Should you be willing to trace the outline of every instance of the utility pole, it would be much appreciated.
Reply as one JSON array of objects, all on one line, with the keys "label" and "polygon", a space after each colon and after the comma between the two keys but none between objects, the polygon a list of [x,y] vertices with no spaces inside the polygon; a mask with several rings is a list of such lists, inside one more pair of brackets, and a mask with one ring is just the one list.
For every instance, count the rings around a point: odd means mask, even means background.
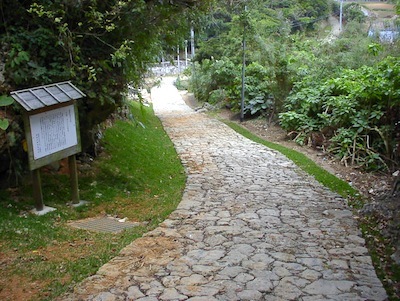
[{"label": "utility pole", "polygon": [[[244,111],[245,91],[245,69],[246,59],[245,55],[246,49],[246,21],[247,20],[243,19],[244,23],[243,34],[242,49],[243,53],[242,62],[242,78],[241,97],[241,105],[240,118],[240,122],[243,122],[244,118]],[[247,6],[245,6],[244,17],[245,18],[246,18]]]},{"label": "utility pole", "polygon": [[195,35],[193,27],[191,27],[191,58],[193,61],[195,54],[195,50],[194,33]]},{"label": "utility pole", "polygon": [[339,28],[340,32],[342,31],[342,27],[343,15],[343,0],[340,0],[340,15],[339,24]]},{"label": "utility pole", "polygon": [[178,44],[177,47],[177,61],[178,69],[178,73],[179,75],[181,71],[180,56],[180,48]]},{"label": "utility pole", "polygon": [[188,42],[189,41],[185,40],[185,68],[187,68],[188,64]]},{"label": "utility pole", "polygon": [[194,35],[195,34],[194,31],[193,26],[192,26],[190,31],[191,41],[191,56],[192,74],[192,80],[194,88],[194,92],[195,91],[198,89],[197,85],[196,68],[194,60],[195,54],[195,47],[194,42],[195,44]]}]

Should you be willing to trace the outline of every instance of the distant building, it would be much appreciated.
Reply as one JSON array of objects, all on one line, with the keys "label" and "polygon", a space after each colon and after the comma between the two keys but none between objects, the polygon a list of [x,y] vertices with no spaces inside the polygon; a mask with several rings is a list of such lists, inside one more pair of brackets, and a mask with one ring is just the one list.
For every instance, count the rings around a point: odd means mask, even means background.
[{"label": "distant building", "polygon": [[394,22],[374,22],[370,27],[368,31],[368,36],[371,37],[378,39],[381,43],[395,43],[393,42],[400,38],[400,27],[396,26]]}]

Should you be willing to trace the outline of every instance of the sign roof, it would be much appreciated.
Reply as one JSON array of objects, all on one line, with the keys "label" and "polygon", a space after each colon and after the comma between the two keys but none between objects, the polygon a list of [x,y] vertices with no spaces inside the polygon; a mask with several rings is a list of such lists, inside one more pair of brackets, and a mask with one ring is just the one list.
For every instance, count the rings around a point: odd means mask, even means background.
[{"label": "sign roof", "polygon": [[73,85],[69,80],[65,82],[55,83],[53,84],[16,91],[11,92],[11,97],[15,99],[26,111],[31,111],[74,100],[79,99],[86,96],[86,95]]}]

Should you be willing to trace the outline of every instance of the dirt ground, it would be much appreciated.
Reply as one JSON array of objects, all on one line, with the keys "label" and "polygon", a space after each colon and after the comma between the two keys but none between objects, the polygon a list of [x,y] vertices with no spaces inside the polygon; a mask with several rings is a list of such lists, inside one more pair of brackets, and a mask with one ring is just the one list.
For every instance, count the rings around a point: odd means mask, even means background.
[{"label": "dirt ground", "polygon": [[394,16],[394,13],[395,5],[390,3],[370,2],[372,3],[363,3],[362,5],[366,7],[371,10],[383,10],[390,11]]},{"label": "dirt ground", "polygon": [[369,10],[369,16],[378,21],[383,21],[391,19],[395,17],[396,16],[395,9],[395,5],[390,3],[376,2],[364,2],[366,3],[361,3],[362,6]]}]

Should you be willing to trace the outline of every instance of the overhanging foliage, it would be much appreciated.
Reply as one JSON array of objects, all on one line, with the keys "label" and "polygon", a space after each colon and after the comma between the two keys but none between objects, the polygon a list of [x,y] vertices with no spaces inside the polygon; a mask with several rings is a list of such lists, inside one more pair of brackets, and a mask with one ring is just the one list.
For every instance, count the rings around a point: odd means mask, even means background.
[{"label": "overhanging foliage", "polygon": [[[89,96],[80,105],[82,140],[86,149],[92,142],[92,128],[104,120],[124,102],[124,96],[128,83],[136,87],[141,85],[149,65],[158,61],[165,52],[179,44],[188,36],[190,26],[208,7],[210,1],[181,0],[177,1],[128,0],[44,0],[32,1],[4,0],[0,3],[0,95],[7,95],[10,91],[62,81],[70,80]],[[8,141],[7,146],[19,145],[22,134],[18,112],[12,120],[9,130],[17,138]]]}]

